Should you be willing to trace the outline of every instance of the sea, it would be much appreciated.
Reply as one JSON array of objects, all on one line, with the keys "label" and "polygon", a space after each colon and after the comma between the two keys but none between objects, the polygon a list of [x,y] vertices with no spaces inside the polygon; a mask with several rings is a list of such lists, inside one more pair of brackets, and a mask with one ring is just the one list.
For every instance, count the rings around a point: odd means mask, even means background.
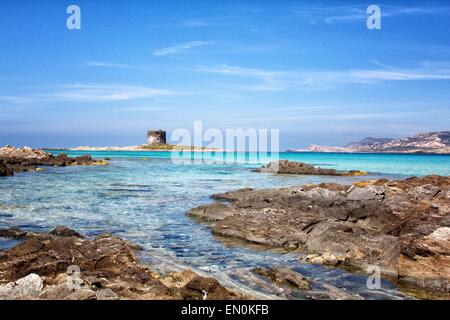
[{"label": "sea", "polygon": [[[303,299],[320,297],[322,292],[336,292],[344,296],[367,299],[411,299],[409,295],[401,291],[392,283],[383,279],[379,289],[368,289],[367,282],[370,274],[347,272],[341,269],[299,262],[300,253],[288,253],[271,250],[234,245],[215,238],[207,226],[187,216],[186,212],[191,208],[212,202],[212,194],[249,187],[254,189],[273,188],[327,182],[350,184],[356,181],[382,178],[397,179],[434,174],[450,175],[450,155],[388,154],[298,153],[277,153],[276,158],[303,162],[325,168],[368,171],[369,175],[360,177],[340,177],[261,174],[251,171],[274,159],[275,154],[267,157],[249,153],[227,155],[220,153],[188,153],[180,157],[167,152],[121,151],[63,151],[70,156],[90,154],[95,158],[109,158],[109,166],[83,166],[49,167],[42,171],[30,173],[19,173],[14,176],[0,178],[0,228],[17,227],[32,231],[47,231],[59,225],[64,225],[90,236],[108,233],[134,242],[145,248],[139,254],[141,261],[150,265],[153,270],[163,273],[189,268],[206,276],[213,276],[226,286],[261,298],[274,299]],[[250,272],[255,267],[281,267],[293,268],[312,280],[312,290],[308,292],[276,287]],[[0,248],[6,249],[18,242],[0,238]],[[56,155],[62,151],[47,150]]]}]

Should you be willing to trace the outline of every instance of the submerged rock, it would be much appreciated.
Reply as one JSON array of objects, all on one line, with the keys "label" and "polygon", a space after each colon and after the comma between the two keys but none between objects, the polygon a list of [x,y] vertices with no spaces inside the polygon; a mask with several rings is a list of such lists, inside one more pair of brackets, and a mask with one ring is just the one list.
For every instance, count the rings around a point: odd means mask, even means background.
[{"label": "submerged rock", "polygon": [[266,173],[287,174],[314,175],[346,176],[356,176],[367,175],[367,172],[359,171],[355,170],[349,171],[339,171],[332,169],[326,169],[318,167],[313,166],[305,163],[299,162],[292,162],[288,160],[272,161],[268,165],[254,170],[256,172]]},{"label": "submerged rock", "polygon": [[325,184],[275,189],[257,190],[245,189],[214,196],[219,202],[194,208],[187,214],[208,223],[214,234],[244,244],[256,244],[290,251],[295,250],[309,254],[303,259],[309,262],[341,267],[351,270],[366,272],[370,266],[379,266],[382,274],[394,280],[404,288],[446,295],[450,294],[450,219],[450,177],[430,176],[422,178],[413,178],[396,181],[381,180],[355,184],[350,186],[335,184]]},{"label": "submerged rock", "polygon": [[110,235],[104,235],[95,239],[86,239],[76,232],[61,225],[48,233],[25,233],[18,230],[2,233],[14,237],[18,235],[27,240],[5,252],[0,252],[0,299],[61,299],[78,300],[101,299],[239,299],[245,296],[226,289],[215,279],[202,277],[191,271],[170,274],[167,279],[162,280],[160,275],[151,271],[149,267],[141,264],[136,257],[133,249],[128,242]]},{"label": "submerged rock", "polygon": [[268,269],[256,268],[252,270],[256,274],[270,279],[271,281],[283,286],[287,286],[292,287],[296,289],[303,290],[310,290],[310,281],[308,280],[301,274],[288,268],[279,268],[276,267]]}]

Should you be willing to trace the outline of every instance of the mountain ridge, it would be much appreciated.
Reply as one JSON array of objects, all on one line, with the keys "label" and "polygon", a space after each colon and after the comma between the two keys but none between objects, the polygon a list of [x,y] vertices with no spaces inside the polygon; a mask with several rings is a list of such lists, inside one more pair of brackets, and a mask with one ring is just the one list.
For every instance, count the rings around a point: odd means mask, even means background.
[{"label": "mountain ridge", "polygon": [[307,149],[293,149],[287,150],[293,152],[330,152],[353,153],[359,152],[364,153],[414,153],[437,154],[450,154],[450,131],[435,131],[431,132],[427,132],[419,133],[413,136],[397,139],[367,137],[358,141],[351,142],[344,147],[310,145]]}]

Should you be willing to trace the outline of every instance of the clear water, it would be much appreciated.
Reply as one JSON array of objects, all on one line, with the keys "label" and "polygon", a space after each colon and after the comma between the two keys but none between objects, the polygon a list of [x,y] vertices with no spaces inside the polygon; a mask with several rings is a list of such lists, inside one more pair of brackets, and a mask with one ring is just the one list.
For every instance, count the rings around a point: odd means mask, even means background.
[{"label": "clear water", "polygon": [[[370,176],[360,177],[279,176],[254,173],[250,170],[261,165],[253,155],[238,155],[235,164],[178,164],[173,162],[167,152],[88,152],[95,157],[111,157],[110,165],[105,167],[90,166],[60,167],[49,167],[45,172],[23,173],[0,179],[0,227],[18,226],[22,228],[37,231],[50,229],[57,225],[65,225],[83,233],[90,235],[108,232],[140,244],[146,249],[141,255],[142,259],[158,271],[164,272],[188,267],[199,272],[215,276],[225,284],[264,297],[305,298],[304,294],[287,290],[282,292],[249,273],[250,268],[279,265],[291,267],[314,279],[313,291],[320,291],[327,285],[332,285],[346,292],[370,299],[385,298],[404,298],[403,294],[387,281],[383,281],[381,290],[368,290],[366,286],[367,274],[353,274],[337,269],[300,263],[297,254],[285,254],[239,247],[230,247],[214,238],[207,227],[184,215],[190,208],[210,202],[212,194],[246,187],[267,188],[333,181],[341,183],[385,177],[398,178],[415,175],[435,174],[450,175],[450,156],[354,154],[281,153],[280,158],[306,162],[324,167],[346,170],[355,169],[370,171]],[[2,240],[0,246],[6,247],[13,242]],[[68,152],[73,157],[87,152]],[[211,160],[211,155],[194,154],[196,158],[204,156]],[[260,158],[259,162],[268,162]]]}]

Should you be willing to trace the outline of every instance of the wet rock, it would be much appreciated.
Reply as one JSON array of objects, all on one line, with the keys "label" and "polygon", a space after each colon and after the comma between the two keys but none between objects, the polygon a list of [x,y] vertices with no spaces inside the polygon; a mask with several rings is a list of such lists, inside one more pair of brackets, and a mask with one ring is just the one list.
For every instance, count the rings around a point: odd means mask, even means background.
[{"label": "wet rock", "polygon": [[301,274],[288,268],[272,268],[268,269],[256,268],[252,271],[259,275],[270,279],[271,281],[283,286],[292,287],[299,290],[310,290],[310,282]]},{"label": "wet rock", "polygon": [[266,173],[287,174],[315,175],[345,176],[354,176],[367,175],[366,172],[354,170],[350,171],[339,171],[332,169],[326,169],[318,167],[313,166],[305,163],[299,162],[293,162],[286,160],[281,160],[279,161],[274,161],[265,166],[254,170],[256,172]]},{"label": "wet rock", "polygon": [[379,266],[383,275],[396,280],[399,285],[436,294],[450,294],[450,243],[448,236],[450,225],[450,177],[429,176],[395,181],[384,180],[361,182],[351,185],[323,184],[274,189],[254,190],[244,189],[214,196],[218,202],[190,210],[188,214],[208,224],[214,234],[221,238],[226,237],[228,243],[233,241],[237,244],[261,245],[271,248],[278,248],[288,251],[295,250],[308,254],[303,260],[312,263],[317,263],[365,272],[370,265]]},{"label": "wet rock", "polygon": [[20,230],[20,229],[15,228],[11,228],[9,229],[0,229],[0,237],[16,239],[21,239],[25,238],[26,234],[26,232]]},{"label": "wet rock", "polygon": [[77,232],[71,229],[64,226],[58,226],[49,233],[52,235],[54,235],[62,237],[73,237],[82,238],[84,237]]},{"label": "wet rock", "polygon": [[237,295],[221,286],[219,282],[216,279],[203,277],[197,275],[184,286],[180,290],[182,298],[186,300],[223,300],[236,299],[239,297]]},{"label": "wet rock", "polygon": [[4,161],[0,159],[0,176],[12,176],[13,174],[13,170],[9,168],[5,162]]}]

